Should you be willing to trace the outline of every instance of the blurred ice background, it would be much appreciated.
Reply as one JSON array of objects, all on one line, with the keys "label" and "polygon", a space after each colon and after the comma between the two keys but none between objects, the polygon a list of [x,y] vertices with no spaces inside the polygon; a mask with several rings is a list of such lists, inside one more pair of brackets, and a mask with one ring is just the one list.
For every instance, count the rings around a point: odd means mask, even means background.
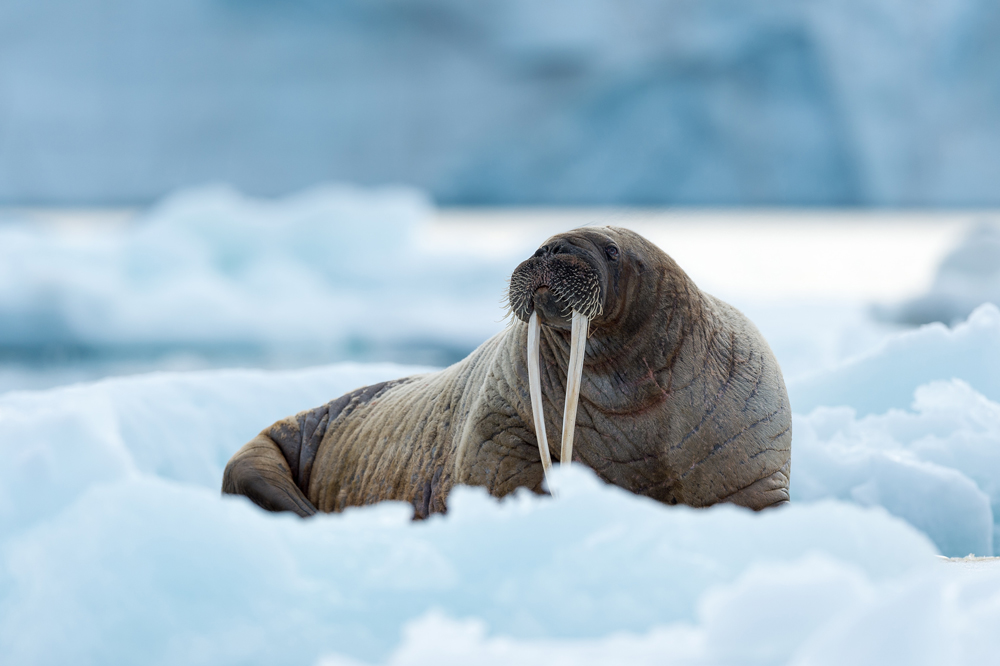
[{"label": "blurred ice background", "polygon": [[[540,3],[517,0],[135,0],[9,0],[0,14],[0,663],[612,664],[983,664],[1000,653],[1000,572],[992,560],[938,561],[936,556],[993,555],[1000,551],[1000,231],[993,208],[1000,204],[1000,6],[983,1],[597,0]],[[239,498],[219,498],[220,472],[232,452],[270,422],[365,384],[450,364],[502,328],[505,278],[546,236],[588,223],[628,226],[656,241],[706,290],[742,308],[761,329],[782,365],[794,413],[792,506],[758,515],[728,506],[701,511],[659,505],[600,484],[584,469],[560,473],[561,499],[520,495],[498,504],[477,490],[459,489],[449,500],[450,513],[415,525],[406,506],[387,504],[307,521],[265,513]]]},{"label": "blurred ice background", "polygon": [[147,203],[178,187],[222,180],[251,195],[283,195],[328,180],[374,185],[397,181],[422,188],[443,204],[925,205],[997,205],[1000,82],[998,78],[1000,7],[988,0],[582,0],[539,3],[523,0],[6,0],[0,9],[0,201],[68,204]]},{"label": "blurred ice background", "polygon": [[[277,199],[251,198],[226,185],[184,189],[138,212],[7,209],[0,219],[0,389],[37,388],[136,372],[224,367],[294,368],[345,360],[445,366],[460,359],[505,325],[504,294],[509,273],[550,235],[583,225],[610,224],[630,227],[659,243],[706,290],[742,308],[766,335],[789,379],[818,371],[876,346],[888,335],[915,323],[958,321],[995,294],[989,245],[980,240],[992,227],[974,226],[970,240],[962,237],[975,215],[962,212],[930,214],[816,210],[581,209],[441,208],[413,188],[322,185]],[[973,271],[958,285],[931,276],[951,245],[959,247],[943,260],[941,272]],[[933,304],[918,321],[906,315],[923,303]]]}]

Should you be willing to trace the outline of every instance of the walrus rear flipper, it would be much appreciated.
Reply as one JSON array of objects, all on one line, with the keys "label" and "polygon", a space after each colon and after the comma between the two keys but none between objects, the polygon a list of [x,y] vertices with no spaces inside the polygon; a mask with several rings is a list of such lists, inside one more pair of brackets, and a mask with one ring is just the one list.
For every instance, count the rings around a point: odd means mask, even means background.
[{"label": "walrus rear flipper", "polygon": [[789,483],[790,461],[786,461],[781,468],[765,478],[761,479],[721,500],[727,502],[750,508],[757,511],[787,503],[789,499]]},{"label": "walrus rear flipper", "polygon": [[315,514],[317,510],[304,493],[308,490],[313,462],[330,420],[332,407],[336,417],[354,394],[349,395],[318,408],[302,412],[293,417],[276,422],[239,450],[228,463],[223,478],[223,493],[245,495],[261,507],[270,511],[290,511],[304,517]]},{"label": "walrus rear flipper", "polygon": [[228,463],[224,472],[222,490],[224,494],[244,495],[263,508],[273,512],[290,511],[306,518],[316,513],[316,509],[295,483],[286,460],[280,449],[271,437],[263,433],[239,450]]}]

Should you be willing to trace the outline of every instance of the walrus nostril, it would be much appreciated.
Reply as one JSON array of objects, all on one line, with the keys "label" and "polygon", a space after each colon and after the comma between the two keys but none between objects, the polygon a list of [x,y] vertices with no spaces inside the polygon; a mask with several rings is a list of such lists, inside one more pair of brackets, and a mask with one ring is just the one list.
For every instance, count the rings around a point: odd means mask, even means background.
[{"label": "walrus nostril", "polygon": [[568,315],[572,308],[572,303],[560,297],[558,291],[546,285],[538,285],[529,297],[532,311],[537,312],[541,318],[543,323],[560,327],[570,323]]},{"label": "walrus nostril", "polygon": [[566,244],[560,243],[554,243],[550,245],[543,245],[534,253],[533,257],[549,257],[568,252]]}]

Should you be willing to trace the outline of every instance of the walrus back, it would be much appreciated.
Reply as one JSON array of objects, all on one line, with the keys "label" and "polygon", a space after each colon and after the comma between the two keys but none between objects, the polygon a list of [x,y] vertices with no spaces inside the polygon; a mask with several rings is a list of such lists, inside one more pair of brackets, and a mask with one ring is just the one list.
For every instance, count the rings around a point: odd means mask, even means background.
[{"label": "walrus back", "polygon": [[358,392],[356,397],[348,396],[348,404],[340,413],[330,419],[317,451],[313,473],[302,486],[310,500],[322,511],[341,511],[350,506],[360,506],[384,500],[410,501],[419,517],[444,510],[444,491],[450,484],[449,460],[451,456],[449,441],[450,421],[434,417],[454,409],[461,393],[455,390],[456,372],[447,371],[408,378],[387,388],[372,392],[368,398]]},{"label": "walrus back", "polygon": [[309,488],[314,464],[321,445],[331,432],[331,424],[341,423],[356,410],[377,400],[389,390],[413,380],[413,377],[361,387],[317,408],[301,412],[292,417],[277,422],[265,431],[278,447],[287,463],[293,480],[300,489],[307,493]]},{"label": "walrus back", "polygon": [[332,424],[361,405],[367,404],[392,387],[407,382],[409,378],[359,388],[318,408],[307,410],[277,422],[265,430],[238,451],[227,464],[223,476],[222,493],[245,495],[261,507],[271,511],[292,511],[304,517],[316,513],[315,505],[305,495],[309,487],[316,455]]},{"label": "walrus back", "polygon": [[[757,510],[787,501],[790,465],[791,417],[785,386],[776,359],[757,329],[738,310],[690,286],[690,302],[685,304],[685,317],[668,315],[666,327],[651,321],[650,330],[664,330],[661,344],[642,349],[640,358],[611,365],[612,370],[601,376],[594,370],[582,389],[578,427],[582,429],[577,459],[591,467],[605,481],[668,504],[684,504],[701,507],[727,501]],[[611,394],[628,397],[629,402],[607,400]],[[558,394],[562,389],[553,385],[549,390]]]},{"label": "walrus back", "polygon": [[723,501],[759,509],[788,501],[792,428],[791,412],[786,389],[778,363],[766,341],[752,322],[734,307],[707,294],[704,296],[714,331],[710,346],[705,352],[706,363],[715,367],[701,375],[702,385],[690,396],[701,403],[702,409],[693,411],[701,417],[681,438],[685,459],[679,464],[680,478],[687,487],[686,492],[697,498],[692,504],[712,504]]},{"label": "walrus back", "polygon": [[494,354],[504,334],[500,334],[485,343],[464,360],[444,370],[358,389],[321,407],[277,423],[266,431],[280,446],[298,486],[319,511],[332,512],[386,500],[406,501],[413,504],[416,518],[446,510],[446,497],[454,482],[454,463],[456,444]]}]

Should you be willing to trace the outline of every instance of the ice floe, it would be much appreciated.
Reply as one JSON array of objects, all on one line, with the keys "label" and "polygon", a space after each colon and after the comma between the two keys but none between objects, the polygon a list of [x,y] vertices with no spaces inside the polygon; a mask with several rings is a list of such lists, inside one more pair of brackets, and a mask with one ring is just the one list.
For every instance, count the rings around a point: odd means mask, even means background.
[{"label": "ice floe", "polygon": [[877,351],[791,389],[795,423],[791,505],[757,514],[729,505],[703,510],[665,506],[603,484],[584,469],[556,470],[559,498],[519,494],[499,503],[477,489],[457,489],[449,499],[449,514],[414,524],[409,505],[390,503],[307,520],[265,513],[242,498],[219,497],[220,474],[229,455],[270,422],[364,384],[416,371],[402,366],[340,365],[285,372],[238,370],[153,374],[0,397],[0,652],[8,663],[234,663],[417,664],[433,657],[441,663],[642,663],[715,664],[974,663],[1000,648],[993,628],[1000,617],[1000,571],[941,563],[937,553],[989,555],[995,548],[994,510],[1000,478],[1000,405],[985,378],[999,367],[995,356],[981,353],[1000,335],[1000,312],[988,305],[952,332],[936,324],[897,336]]}]

